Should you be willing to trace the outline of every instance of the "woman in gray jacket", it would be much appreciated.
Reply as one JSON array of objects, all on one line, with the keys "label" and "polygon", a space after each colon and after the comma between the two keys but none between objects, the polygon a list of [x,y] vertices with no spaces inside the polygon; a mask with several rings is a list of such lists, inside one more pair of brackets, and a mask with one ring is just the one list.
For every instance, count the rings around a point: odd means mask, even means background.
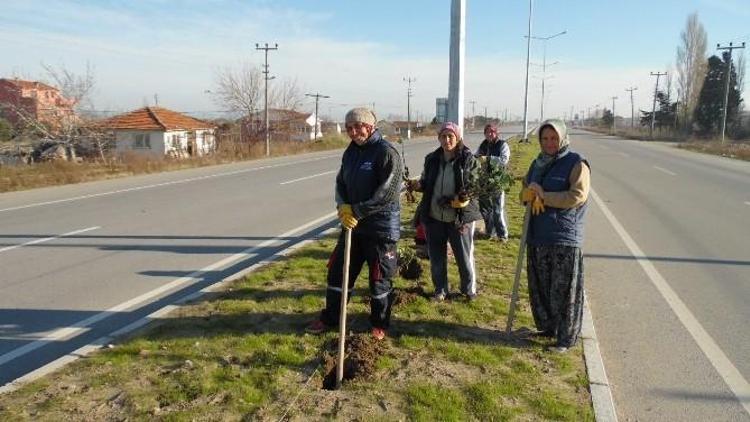
[{"label": "woman in gray jacket", "polygon": [[469,300],[476,298],[477,290],[473,238],[475,227],[475,221],[482,219],[477,199],[469,196],[470,188],[477,173],[476,168],[478,164],[470,150],[463,144],[458,125],[447,121],[440,129],[438,138],[441,147],[426,156],[420,180],[410,181],[410,188],[424,193],[418,208],[419,219],[425,225],[432,280],[435,288],[433,300],[442,301],[448,296],[449,290],[447,275],[447,244],[450,243],[458,266],[461,283],[461,293]]}]

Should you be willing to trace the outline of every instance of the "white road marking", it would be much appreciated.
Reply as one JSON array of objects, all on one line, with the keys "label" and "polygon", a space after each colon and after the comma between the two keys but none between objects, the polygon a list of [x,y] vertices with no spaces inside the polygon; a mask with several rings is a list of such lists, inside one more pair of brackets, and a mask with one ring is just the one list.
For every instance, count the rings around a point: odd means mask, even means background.
[{"label": "white road marking", "polygon": [[332,212],[298,227],[279,235],[275,238],[269,239],[257,245],[225,258],[166,284],[108,309],[83,320],[74,323],[69,326],[58,329],[44,337],[17,348],[0,356],[0,366],[44,346],[52,342],[65,340],[89,331],[90,326],[120,312],[124,312],[155,298],[164,293],[192,281],[196,281],[207,272],[238,262],[251,256],[258,251],[276,242],[284,242],[277,239],[288,237],[332,218],[337,212]]},{"label": "white road marking", "polygon": [[38,239],[21,244],[0,248],[0,253],[19,248],[26,246],[42,243],[56,239],[68,236],[72,236],[78,234],[90,231],[100,229],[100,226],[91,227],[70,232],[55,236],[48,237],[46,238]]},{"label": "white road marking", "polygon": [[750,206],[750,201],[746,201],[744,202],[745,204]]},{"label": "white road marking", "polygon": [[607,219],[624,242],[634,257],[675,314],[736,397],[747,413],[750,414],[750,385],[692,313],[655,267],[617,219],[592,188],[591,195]]},{"label": "white road marking", "polygon": [[290,163],[285,163],[263,166],[255,168],[238,170],[224,173],[220,173],[202,176],[155,184],[140,186],[113,191],[67,198],[51,201],[42,202],[19,206],[0,209],[0,212],[5,212],[56,204],[112,195],[116,194],[149,189],[160,187],[187,183],[202,180],[239,174],[274,168],[287,166],[326,159],[336,157],[336,155],[330,155],[311,159],[298,161]]},{"label": "white road marking", "polygon": [[335,173],[338,171],[336,170],[332,170],[334,171],[330,171],[317,174],[304,177],[287,181],[279,183],[281,184],[279,185],[284,185],[313,178],[329,174]]},{"label": "white road marking", "polygon": [[672,176],[676,176],[676,173],[673,172],[668,170],[661,167],[656,166],[652,166],[656,169],[664,173]]}]

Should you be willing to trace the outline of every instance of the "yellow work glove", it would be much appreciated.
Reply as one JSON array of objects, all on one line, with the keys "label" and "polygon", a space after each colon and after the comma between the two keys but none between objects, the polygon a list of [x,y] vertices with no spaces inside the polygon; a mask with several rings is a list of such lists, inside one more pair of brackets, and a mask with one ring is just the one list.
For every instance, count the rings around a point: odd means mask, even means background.
[{"label": "yellow work glove", "polygon": [[349,229],[353,229],[357,225],[358,221],[354,215],[352,208],[350,204],[343,204],[338,207],[338,216],[341,223],[344,228]]},{"label": "yellow work glove", "polygon": [[527,187],[521,191],[521,201],[524,203],[531,202],[535,197],[536,199],[537,195],[535,191]]},{"label": "yellow work glove", "polygon": [[457,209],[467,207],[470,201],[471,200],[467,199],[465,201],[461,201],[458,197],[455,197],[451,200],[450,205],[451,207]]},{"label": "yellow work glove", "polygon": [[534,215],[538,215],[545,211],[545,207],[542,199],[537,196],[536,195],[532,203],[532,214]]}]

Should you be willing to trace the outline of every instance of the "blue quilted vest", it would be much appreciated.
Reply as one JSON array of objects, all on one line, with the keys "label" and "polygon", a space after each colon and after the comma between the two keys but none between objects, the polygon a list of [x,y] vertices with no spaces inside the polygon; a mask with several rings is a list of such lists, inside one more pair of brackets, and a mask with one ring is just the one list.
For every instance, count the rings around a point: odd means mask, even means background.
[{"label": "blue quilted vest", "polygon": [[[582,247],[584,235],[584,220],[588,204],[588,200],[578,208],[564,209],[546,206],[544,212],[536,216],[531,217],[527,241],[530,246],[559,245]],[[526,177],[527,183],[535,182],[541,185],[545,192],[555,192],[566,191],[570,189],[569,176],[575,166],[582,161],[588,166],[588,161],[577,153],[570,152],[544,169],[536,169],[533,164]]]}]

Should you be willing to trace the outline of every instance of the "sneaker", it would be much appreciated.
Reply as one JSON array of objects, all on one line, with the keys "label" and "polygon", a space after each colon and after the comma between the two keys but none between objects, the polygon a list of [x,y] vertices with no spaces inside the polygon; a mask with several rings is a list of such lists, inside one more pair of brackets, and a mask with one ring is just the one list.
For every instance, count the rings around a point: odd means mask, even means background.
[{"label": "sneaker", "polygon": [[475,300],[476,300],[477,296],[476,292],[475,294],[467,294],[465,297],[467,302],[471,302]]},{"label": "sneaker", "polygon": [[568,347],[558,346],[553,346],[555,347],[550,347],[549,350],[555,353],[562,354],[566,353],[569,349]]},{"label": "sneaker", "polygon": [[445,300],[446,298],[446,294],[443,292],[437,292],[432,296],[431,300],[435,302],[441,302]]},{"label": "sneaker", "polygon": [[319,334],[332,328],[323,322],[323,321],[319,319],[310,323],[305,329],[306,332],[312,334]]},{"label": "sneaker", "polygon": [[387,333],[385,329],[377,327],[373,327],[375,328],[372,328],[371,333],[374,339],[378,340],[382,340],[386,337]]}]

